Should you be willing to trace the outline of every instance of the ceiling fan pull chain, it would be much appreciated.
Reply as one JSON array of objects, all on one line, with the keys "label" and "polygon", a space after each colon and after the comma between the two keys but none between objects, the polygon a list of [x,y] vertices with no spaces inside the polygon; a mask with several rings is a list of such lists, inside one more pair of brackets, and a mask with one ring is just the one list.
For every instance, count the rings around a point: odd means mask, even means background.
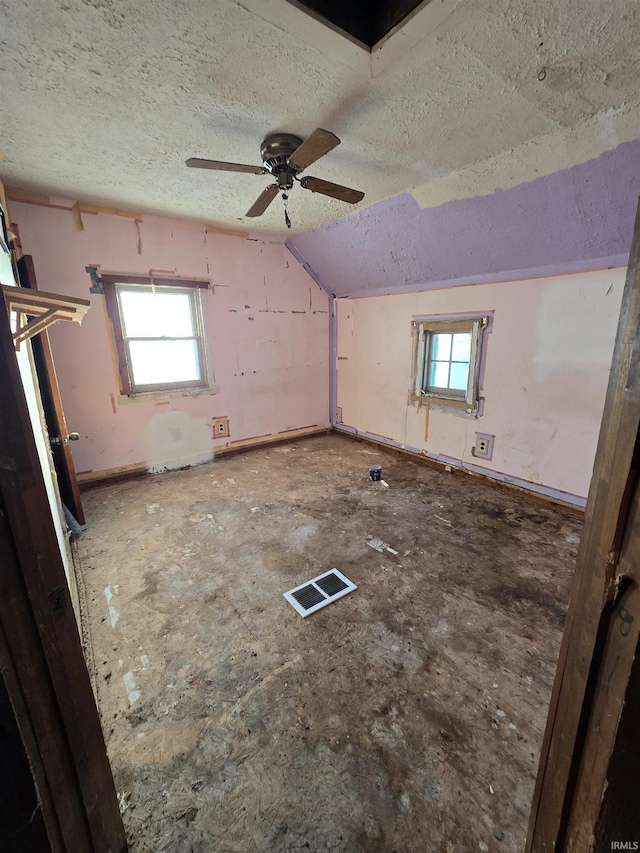
[{"label": "ceiling fan pull chain", "polygon": [[282,196],[284,204],[284,211],[285,221],[287,228],[291,228],[292,223],[288,213],[288,198],[289,198],[287,193],[283,193]]}]

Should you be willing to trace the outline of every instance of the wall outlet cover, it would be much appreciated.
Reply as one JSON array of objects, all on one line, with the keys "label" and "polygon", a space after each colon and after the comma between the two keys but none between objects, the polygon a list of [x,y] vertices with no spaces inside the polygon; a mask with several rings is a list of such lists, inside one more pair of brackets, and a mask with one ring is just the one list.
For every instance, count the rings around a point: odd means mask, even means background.
[{"label": "wall outlet cover", "polygon": [[226,416],[214,418],[212,421],[213,431],[213,439],[217,438],[230,437],[229,418]]},{"label": "wall outlet cover", "polygon": [[475,445],[472,449],[472,455],[477,458],[492,460],[494,442],[495,436],[490,434],[476,433],[476,438]]},{"label": "wall outlet cover", "polygon": [[340,407],[336,407],[334,413],[334,419],[336,423],[342,423],[342,408]]}]

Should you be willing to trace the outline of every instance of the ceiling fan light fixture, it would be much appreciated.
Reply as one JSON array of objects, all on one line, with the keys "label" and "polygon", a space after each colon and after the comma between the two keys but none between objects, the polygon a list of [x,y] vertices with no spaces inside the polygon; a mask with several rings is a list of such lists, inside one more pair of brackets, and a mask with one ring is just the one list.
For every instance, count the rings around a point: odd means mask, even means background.
[{"label": "ceiling fan light fixture", "polygon": [[311,177],[298,178],[299,173],[340,144],[340,140],[334,133],[318,128],[305,140],[294,134],[278,132],[267,135],[261,145],[260,151],[262,166],[253,166],[194,158],[185,161],[188,167],[223,171],[232,171],[272,175],[276,182],[266,187],[247,213],[248,217],[261,216],[278,193],[282,192],[285,205],[285,220],[287,227],[292,227],[286,206],[288,198],[287,194],[297,179],[303,188],[349,203],[355,204],[364,197],[364,193],[353,189]]}]

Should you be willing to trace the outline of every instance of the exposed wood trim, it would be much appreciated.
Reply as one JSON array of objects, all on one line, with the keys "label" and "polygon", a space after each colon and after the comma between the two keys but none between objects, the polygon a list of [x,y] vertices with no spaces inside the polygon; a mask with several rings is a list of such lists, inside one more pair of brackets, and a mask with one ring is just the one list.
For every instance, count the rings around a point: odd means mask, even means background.
[{"label": "exposed wood trim", "polygon": [[51,204],[50,197],[45,195],[14,189],[7,189],[6,192],[8,198],[13,201],[31,204],[42,205],[47,205]]},{"label": "exposed wood trim", "polygon": [[131,394],[131,385],[127,363],[126,350],[117,297],[116,288],[113,283],[102,280],[105,299],[105,305],[113,336],[113,340],[117,357],[118,374],[120,383],[120,392],[127,396]]},{"label": "exposed wood trim", "polygon": [[16,189],[7,189],[7,197],[13,201],[58,209],[68,210],[73,213],[79,231],[84,229],[78,223],[82,221],[80,217],[81,213],[97,215],[98,214],[108,214],[133,219],[142,219],[142,213],[115,207],[81,202],[77,201],[72,205],[61,205],[52,202],[49,196]]},{"label": "exposed wood trim", "polygon": [[206,233],[213,233],[225,236],[235,237],[241,239],[246,239],[250,236],[248,232],[230,229],[227,229],[207,224],[205,227]]},{"label": "exposed wood trim", "polygon": [[138,220],[142,219],[142,213],[113,207],[77,202],[80,212],[92,214],[105,214],[118,216]]},{"label": "exposed wood trim", "polygon": [[91,488],[114,482],[125,481],[153,475],[149,471],[148,466],[144,463],[138,463],[126,466],[122,466],[115,468],[96,471],[89,471],[79,472],[77,475],[81,492]]},{"label": "exposed wood trim", "polygon": [[244,452],[254,449],[291,443],[306,438],[329,434],[330,428],[318,425],[305,428],[291,430],[281,433],[252,438],[229,443],[223,446],[218,446],[214,447],[214,456],[226,456]]},{"label": "exposed wood trim", "polygon": [[[640,204],[637,214],[600,434],[587,506],[585,531],[581,540],[535,788],[526,849],[527,853],[552,853],[566,850],[567,832],[579,819],[587,831],[595,829],[597,814],[593,814],[593,801],[579,798],[584,783],[585,739],[590,726],[597,716],[598,684],[606,656],[616,598],[621,590],[621,551],[633,517],[632,498],[638,486],[640,405]],[[613,689],[607,698],[607,713],[618,717],[623,696]],[[609,757],[601,751],[599,760],[607,762]],[[637,567],[640,556],[636,550],[634,557]]]},{"label": "exposed wood trim", "polygon": [[[32,348],[48,430],[51,438],[67,436],[68,430],[48,333],[45,328],[32,343]],[[68,507],[80,525],[85,524],[85,519],[78,486],[72,452],[68,442],[63,441],[51,447],[57,474],[59,489],[64,492],[64,499]],[[37,279],[32,256],[24,255],[16,262],[21,287],[38,292]]]},{"label": "exposed wood trim", "polygon": [[[17,348],[20,343],[37,334],[58,320],[81,322],[90,306],[89,300],[40,291],[35,292],[25,288],[8,285],[2,285],[2,291],[7,308],[7,312],[15,311],[18,315],[17,330],[12,334]],[[23,323],[21,317],[32,316],[32,320]]]},{"label": "exposed wood trim", "polygon": [[[238,441],[219,447],[213,447],[214,458],[222,456],[228,456],[256,449],[281,445],[295,442],[303,439],[325,435],[329,432],[328,427],[316,426]],[[146,463],[138,463],[117,468],[98,471],[79,472],[77,475],[82,491],[109,483],[149,476],[157,476],[150,474]]]},{"label": "exposed wood trim", "polygon": [[80,206],[77,201],[72,207],[72,211],[77,231],[84,231],[84,226],[82,218]]},{"label": "exposed wood trim", "polygon": [[133,284],[152,285],[162,287],[189,287],[207,289],[211,286],[210,280],[203,278],[193,278],[163,273],[157,276],[152,270],[149,275],[137,274],[101,272],[99,270],[95,273],[103,285],[107,284],[111,285],[132,283]]},{"label": "exposed wood trim", "polygon": [[469,403],[462,399],[456,399],[438,396],[435,394],[418,394],[412,393],[409,398],[411,402],[416,403],[421,407],[428,407],[437,406],[454,408],[463,410],[474,413],[477,412],[478,406],[477,402]]},{"label": "exposed wood trim", "polygon": [[[123,217],[140,221],[144,221],[144,215],[153,216],[159,215],[151,212],[146,213],[105,205],[76,202],[72,205],[63,205],[52,202],[50,196],[17,189],[7,189],[6,194],[9,199],[17,202],[71,211],[76,216],[82,214],[108,214]],[[251,232],[220,227],[197,220],[172,216],[168,218],[187,223],[204,228],[206,233],[212,233],[248,240]],[[273,235],[264,234],[264,240]],[[78,231],[83,229],[78,227]],[[6,211],[6,205],[3,205]]]}]

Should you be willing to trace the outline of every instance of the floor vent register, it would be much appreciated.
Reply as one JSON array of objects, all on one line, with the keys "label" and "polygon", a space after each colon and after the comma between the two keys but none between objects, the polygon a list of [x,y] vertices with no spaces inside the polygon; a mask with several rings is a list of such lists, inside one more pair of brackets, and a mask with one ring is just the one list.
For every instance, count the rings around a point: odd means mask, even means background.
[{"label": "floor vent register", "polygon": [[353,591],[358,587],[335,568],[284,593],[284,597],[296,610],[301,616],[305,617]]}]

